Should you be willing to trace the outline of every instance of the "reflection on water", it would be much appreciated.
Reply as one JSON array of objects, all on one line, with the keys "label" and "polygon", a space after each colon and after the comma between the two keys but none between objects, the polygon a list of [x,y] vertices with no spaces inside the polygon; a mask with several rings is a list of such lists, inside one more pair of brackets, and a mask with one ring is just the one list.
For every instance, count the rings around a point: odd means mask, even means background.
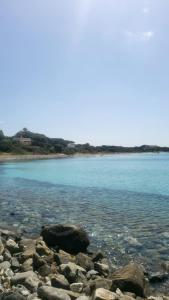
[{"label": "reflection on water", "polygon": [[123,265],[133,260],[143,263],[147,269],[158,270],[162,262],[169,260],[169,256],[168,252],[169,246],[169,196],[163,194],[150,192],[150,187],[148,193],[141,191],[137,192],[124,189],[112,188],[105,187],[99,185],[91,187],[77,185],[61,184],[54,184],[46,181],[31,179],[27,178],[29,173],[26,166],[27,171],[25,180],[22,176],[11,176],[9,169],[16,169],[15,172],[21,169],[24,173],[25,163],[22,169],[22,164],[18,164],[18,169],[16,164],[0,165],[0,225],[11,225],[29,234],[35,233],[39,233],[42,225],[52,223],[79,223],[83,225],[90,234],[91,242],[91,248],[102,248],[109,256],[114,265]]}]

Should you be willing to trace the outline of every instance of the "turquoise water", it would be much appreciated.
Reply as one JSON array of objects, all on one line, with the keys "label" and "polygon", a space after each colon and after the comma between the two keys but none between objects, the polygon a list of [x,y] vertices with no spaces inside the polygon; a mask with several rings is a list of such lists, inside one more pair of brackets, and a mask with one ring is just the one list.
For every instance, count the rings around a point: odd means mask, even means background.
[{"label": "turquoise water", "polygon": [[83,224],[90,234],[92,247],[100,247],[106,251],[115,265],[124,264],[133,259],[156,271],[164,260],[169,260],[169,154],[162,153],[160,154],[141,154],[98,156],[81,157],[51,160],[44,160],[24,162],[13,162],[0,164],[0,210],[1,224],[11,225],[28,233],[39,232],[42,224],[47,223],[59,223],[70,222]]}]

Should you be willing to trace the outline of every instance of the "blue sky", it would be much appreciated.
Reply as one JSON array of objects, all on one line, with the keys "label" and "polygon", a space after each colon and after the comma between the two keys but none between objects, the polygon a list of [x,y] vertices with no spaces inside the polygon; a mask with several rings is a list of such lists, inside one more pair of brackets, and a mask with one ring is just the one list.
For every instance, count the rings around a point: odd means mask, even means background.
[{"label": "blue sky", "polygon": [[36,132],[40,132],[52,137],[61,137],[83,143],[88,142],[95,144],[133,145],[150,144],[169,145],[169,20],[168,16],[169,4],[168,0],[43,0],[0,0],[0,126],[6,134],[11,135],[24,127]]}]

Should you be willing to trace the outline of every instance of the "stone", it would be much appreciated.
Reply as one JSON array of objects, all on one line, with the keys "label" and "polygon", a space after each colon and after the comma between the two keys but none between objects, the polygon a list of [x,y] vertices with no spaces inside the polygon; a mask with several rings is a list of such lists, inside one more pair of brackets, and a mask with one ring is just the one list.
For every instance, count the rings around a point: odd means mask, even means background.
[{"label": "stone", "polygon": [[40,256],[36,253],[33,255],[33,265],[34,269],[38,270],[36,269],[38,269],[45,264],[46,264],[46,263],[45,259]]},{"label": "stone", "polygon": [[95,262],[94,264],[94,268],[97,272],[98,271],[99,274],[105,276],[106,278],[109,274],[109,266],[108,265],[97,262]]},{"label": "stone", "polygon": [[110,291],[103,288],[100,288],[96,289],[96,290],[94,294],[93,300],[118,300],[118,295],[117,295],[114,293]]},{"label": "stone", "polygon": [[43,286],[39,288],[38,289],[38,296],[43,299],[48,300],[71,300],[70,296],[66,294],[66,292],[60,289],[59,289],[53,287]]},{"label": "stone", "polygon": [[10,291],[12,292],[7,292],[0,294],[0,300],[25,300],[25,297],[19,293],[14,291]]},{"label": "stone", "polygon": [[45,264],[43,265],[38,269],[38,273],[43,277],[47,276],[51,273],[51,269],[49,265]]},{"label": "stone", "polygon": [[76,282],[77,279],[80,272],[84,275],[86,275],[86,270],[79,266],[74,263],[69,262],[68,264],[63,264],[59,266],[60,271],[67,279],[70,283]]},{"label": "stone", "polygon": [[[29,277],[25,280],[24,284],[26,288],[32,292],[36,292],[40,282],[37,276],[31,276],[33,277]],[[35,272],[34,274],[36,275]]]},{"label": "stone", "polygon": [[153,273],[149,275],[149,279],[150,283],[158,283],[163,282],[169,278],[169,275],[166,271],[165,273],[161,272],[155,272],[157,273]]},{"label": "stone", "polygon": [[11,262],[11,269],[14,271],[19,270],[20,266],[20,264],[17,258],[16,257],[12,257]]},{"label": "stone", "polygon": [[11,259],[12,257],[10,252],[6,249],[5,250],[3,254],[4,260],[7,261],[11,261]]},{"label": "stone", "polygon": [[70,286],[70,290],[74,292],[81,293],[83,289],[84,284],[79,282],[77,283],[72,283]]},{"label": "stone", "polygon": [[24,272],[29,271],[33,271],[33,259],[32,258],[28,258],[30,259],[25,260],[21,267],[21,270]]},{"label": "stone", "polygon": [[0,255],[2,255],[4,251],[4,245],[3,245],[1,237],[0,238]]},{"label": "stone", "polygon": [[6,270],[10,268],[11,266],[10,262],[8,261],[2,261],[4,262],[0,263],[0,270]]},{"label": "stone", "polygon": [[0,263],[2,263],[4,259],[3,255],[0,255]]},{"label": "stone", "polygon": [[32,271],[29,271],[25,272],[17,273],[14,275],[15,276],[11,278],[11,284],[14,285],[21,284],[25,285],[24,284],[26,280],[31,278],[32,279],[37,282],[39,282],[39,280],[36,274],[37,273],[35,273]]},{"label": "stone", "polygon": [[93,279],[93,280],[97,278],[96,277],[100,274],[95,270],[92,270],[88,271],[86,276],[88,280]]},{"label": "stone", "polygon": [[75,299],[78,300],[90,300],[90,297],[85,295],[82,295],[77,298]]},{"label": "stone", "polygon": [[23,262],[28,259],[31,258],[33,258],[33,256],[36,252],[35,246],[36,244],[36,240],[30,239],[22,239],[19,244],[20,251],[22,252],[22,258]]},{"label": "stone", "polygon": [[30,294],[29,290],[22,285],[17,285],[15,289],[15,291],[20,293],[22,295],[26,297],[29,295],[30,295]]},{"label": "stone", "polygon": [[84,229],[79,226],[68,224],[66,225],[50,225],[42,227],[41,236],[42,234],[43,239],[47,244],[48,246],[53,247],[57,246],[61,249],[69,253],[76,254],[80,252],[86,252],[87,248],[89,245],[89,239],[87,234]]},{"label": "stone", "polygon": [[98,251],[92,255],[92,260],[93,262],[97,262],[103,259],[104,257],[104,253],[103,255],[102,251]]},{"label": "stone", "polygon": [[118,287],[122,292],[131,292],[136,294],[136,296],[144,297],[148,294],[149,290],[148,282],[146,280],[144,276],[143,270],[139,265],[132,263],[116,271],[112,274],[112,285],[111,290],[115,292]]},{"label": "stone", "polygon": [[62,250],[59,250],[59,253],[55,253],[54,256],[55,262],[56,260],[57,265],[64,264],[66,264],[70,262],[75,262],[75,256],[72,255]]},{"label": "stone", "polygon": [[51,255],[51,251],[47,246],[45,242],[41,240],[40,242],[39,240],[36,246],[36,252],[41,256],[46,256]]},{"label": "stone", "polygon": [[93,292],[95,290],[99,288],[103,288],[107,290],[110,290],[112,285],[112,280],[105,278],[97,278],[96,280],[92,280],[88,282],[84,289],[87,295],[91,295]]},{"label": "stone", "polygon": [[11,254],[18,253],[20,251],[19,248],[18,244],[12,239],[8,239],[6,242],[6,247],[10,252]]},{"label": "stone", "polygon": [[94,265],[90,257],[83,253],[80,253],[76,255],[76,258],[75,263],[83,268],[87,271],[92,270],[94,267]]},{"label": "stone", "polygon": [[166,261],[161,264],[161,265],[164,270],[168,272],[169,272],[169,261]]},{"label": "stone", "polygon": [[124,295],[127,296],[131,297],[132,298],[136,298],[136,297],[135,293],[128,292],[124,292]]},{"label": "stone", "polygon": [[57,288],[66,289],[66,290],[70,288],[68,280],[66,279],[64,275],[59,274],[55,274],[57,275],[53,275],[50,279],[51,279],[51,284],[52,286]]}]

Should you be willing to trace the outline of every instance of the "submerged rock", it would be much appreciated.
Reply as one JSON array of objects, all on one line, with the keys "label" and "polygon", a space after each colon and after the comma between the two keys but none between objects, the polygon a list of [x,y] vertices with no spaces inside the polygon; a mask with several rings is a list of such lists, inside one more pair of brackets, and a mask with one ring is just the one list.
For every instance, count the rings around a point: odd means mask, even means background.
[{"label": "submerged rock", "polygon": [[86,252],[87,248],[89,245],[89,239],[87,234],[84,229],[79,226],[71,225],[67,224],[69,225],[51,225],[42,227],[42,229],[41,234],[44,240],[47,244],[49,246],[53,247],[57,246],[61,249],[74,254],[81,252]]}]

